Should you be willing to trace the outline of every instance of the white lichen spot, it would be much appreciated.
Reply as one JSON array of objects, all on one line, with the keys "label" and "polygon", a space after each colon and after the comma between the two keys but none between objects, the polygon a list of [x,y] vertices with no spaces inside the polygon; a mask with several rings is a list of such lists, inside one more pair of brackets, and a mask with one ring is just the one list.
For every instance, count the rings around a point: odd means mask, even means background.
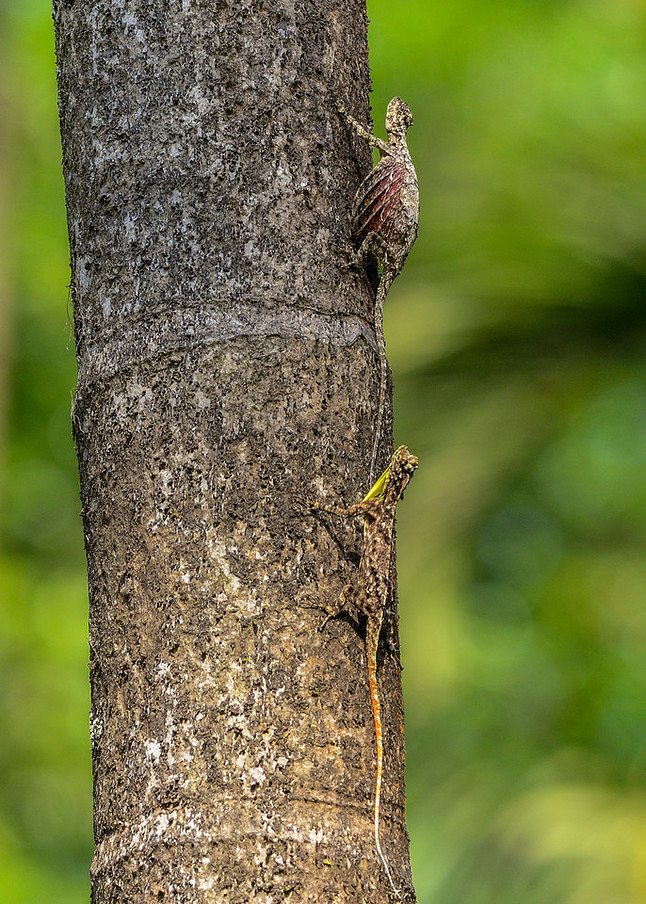
[{"label": "white lichen spot", "polygon": [[161,839],[168,829],[171,816],[174,816],[175,810],[172,814],[161,813],[157,816],[157,821],[153,824],[151,834],[154,838]]},{"label": "white lichen spot", "polygon": [[92,744],[96,743],[101,738],[104,728],[103,720],[99,717],[91,714],[90,721],[90,739]]},{"label": "white lichen spot", "polygon": [[136,40],[144,52],[148,51],[148,46],[145,31],[138,23],[138,17],[133,13],[129,11],[124,13],[123,18],[126,34],[131,28]]},{"label": "white lichen spot", "polygon": [[207,409],[211,407],[211,400],[199,389],[195,394],[194,399],[196,406],[201,409]]},{"label": "white lichen spot", "polygon": [[146,38],[144,30],[141,28],[135,28],[135,36],[144,51],[147,51],[148,47]]},{"label": "white lichen spot", "polygon": [[189,93],[189,97],[191,97],[197,107],[198,113],[203,114],[209,110],[213,103],[212,97],[204,93],[201,86],[198,82]]},{"label": "white lichen spot", "polygon": [[263,785],[266,781],[266,777],[263,769],[256,767],[249,770],[249,775],[255,784],[259,785]]},{"label": "white lichen spot", "polygon": [[257,854],[255,854],[253,859],[257,866],[261,866],[266,869],[267,857],[268,855],[266,846],[258,839],[256,845]]},{"label": "white lichen spot", "polygon": [[110,317],[112,310],[112,302],[110,296],[102,296],[101,302],[102,310],[103,315],[106,320]]},{"label": "white lichen spot", "polygon": [[158,740],[146,740],[144,743],[145,756],[147,760],[153,761],[156,763],[159,761],[161,753],[161,746]]},{"label": "white lichen spot", "polygon": [[128,212],[124,219],[124,227],[125,237],[127,241],[135,241],[137,234],[136,219],[131,212]]},{"label": "white lichen spot", "polygon": [[319,829],[320,830],[311,830],[308,834],[308,839],[311,844],[317,845],[323,842],[325,837],[325,834],[323,830]]},{"label": "white lichen spot", "polygon": [[184,829],[184,834],[187,834],[191,837],[200,838],[204,836],[204,833],[201,824],[201,813],[191,813],[190,811],[186,811]]},{"label": "white lichen spot", "polygon": [[88,268],[89,258],[82,256],[78,256],[76,263],[75,271],[76,277],[76,284],[78,289],[82,292],[87,291],[90,285],[90,278]]}]

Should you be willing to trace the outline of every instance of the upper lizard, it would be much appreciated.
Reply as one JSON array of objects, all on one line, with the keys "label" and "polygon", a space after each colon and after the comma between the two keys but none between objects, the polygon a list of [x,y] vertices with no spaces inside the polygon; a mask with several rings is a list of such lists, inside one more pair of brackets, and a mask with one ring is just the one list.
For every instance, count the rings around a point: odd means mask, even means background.
[{"label": "upper lizard", "polygon": [[401,271],[418,234],[419,216],[419,192],[417,176],[406,142],[407,129],[414,121],[409,107],[399,96],[389,102],[386,114],[387,142],[370,133],[341,107],[340,112],[361,138],[380,151],[382,158],[361,183],[355,197],[352,224],[352,236],[358,248],[352,257],[352,265],[359,265],[370,255],[374,256],[382,267],[375,302],[374,326],[378,345],[380,369],[380,387],[370,471],[370,484],[374,482],[384,413],[387,378],[387,363],[383,330],[383,305],[391,284]]}]

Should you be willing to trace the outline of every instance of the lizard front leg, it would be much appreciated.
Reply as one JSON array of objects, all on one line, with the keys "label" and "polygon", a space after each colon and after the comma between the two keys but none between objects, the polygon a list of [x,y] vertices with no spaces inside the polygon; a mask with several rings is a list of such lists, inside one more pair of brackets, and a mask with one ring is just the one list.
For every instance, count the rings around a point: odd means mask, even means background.
[{"label": "lizard front leg", "polygon": [[327,613],[319,627],[319,631],[323,631],[330,620],[337,617],[341,612],[348,611],[349,607],[355,595],[356,591],[352,584],[347,584],[340,593],[335,606],[327,609]]},{"label": "lizard front leg", "polygon": [[[364,500],[347,507],[342,507],[323,504],[309,500],[306,501],[310,509],[314,512],[320,511],[343,518],[364,515],[367,510],[372,507],[372,500]],[[318,628],[321,632],[330,620],[336,617],[343,611],[347,611],[357,589],[351,584],[347,584],[340,593],[336,605],[332,607],[325,607],[326,615]]]},{"label": "lizard front leg", "polygon": [[377,148],[384,155],[391,155],[393,152],[389,144],[368,131],[355,119],[347,112],[343,106],[339,106],[338,110],[355,132],[372,147]]}]

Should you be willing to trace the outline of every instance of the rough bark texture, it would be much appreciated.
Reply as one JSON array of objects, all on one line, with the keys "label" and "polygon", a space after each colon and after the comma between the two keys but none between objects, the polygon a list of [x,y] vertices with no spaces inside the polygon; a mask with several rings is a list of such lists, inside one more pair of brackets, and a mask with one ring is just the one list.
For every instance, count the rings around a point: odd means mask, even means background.
[{"label": "rough bark texture", "polygon": [[[352,503],[366,491],[378,375],[372,316],[374,296],[364,275],[340,269],[355,188],[371,164],[368,151],[351,140],[336,112],[337,98],[367,123],[369,82],[364,0],[225,0],[54,0],[78,372],[74,413],[89,572],[93,755],[96,852],[92,867],[93,902],[384,902],[390,900],[388,882],[374,849],[372,814],[376,756],[361,627],[348,618],[316,629],[356,565],[357,531],[342,526],[336,536],[303,508],[298,495]],[[403,729],[399,667],[394,654],[383,650],[381,669],[386,726],[382,845],[403,894],[412,896],[404,815]]]}]

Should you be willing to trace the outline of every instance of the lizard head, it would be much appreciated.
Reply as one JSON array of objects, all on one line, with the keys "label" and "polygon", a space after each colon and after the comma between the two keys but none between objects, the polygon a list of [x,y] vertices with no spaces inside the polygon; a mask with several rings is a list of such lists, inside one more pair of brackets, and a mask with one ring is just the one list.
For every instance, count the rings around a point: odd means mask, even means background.
[{"label": "lizard head", "polygon": [[409,107],[401,98],[397,96],[390,101],[387,108],[385,121],[386,131],[389,138],[405,139],[406,133],[409,126],[413,124],[413,116]]},{"label": "lizard head", "polygon": [[366,495],[363,501],[378,498],[390,497],[395,503],[402,498],[403,493],[419,463],[417,457],[411,454],[406,446],[402,445],[394,453],[389,465]]},{"label": "lizard head", "polygon": [[397,448],[393,455],[390,466],[390,471],[391,475],[395,472],[402,475],[407,474],[411,476],[418,466],[419,462],[417,457],[411,454],[406,446],[402,445]]}]

